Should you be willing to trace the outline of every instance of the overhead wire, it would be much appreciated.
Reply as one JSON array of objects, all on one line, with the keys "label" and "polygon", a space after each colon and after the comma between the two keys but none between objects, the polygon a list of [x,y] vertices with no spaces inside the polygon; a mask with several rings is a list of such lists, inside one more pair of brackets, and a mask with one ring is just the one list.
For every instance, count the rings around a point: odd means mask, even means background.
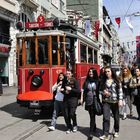
[{"label": "overhead wire", "polygon": [[130,9],[132,4],[134,1],[135,0],[131,0],[131,3],[130,3],[128,8],[125,14],[123,19],[122,20],[121,25],[124,21],[126,16],[129,11],[129,9]]}]

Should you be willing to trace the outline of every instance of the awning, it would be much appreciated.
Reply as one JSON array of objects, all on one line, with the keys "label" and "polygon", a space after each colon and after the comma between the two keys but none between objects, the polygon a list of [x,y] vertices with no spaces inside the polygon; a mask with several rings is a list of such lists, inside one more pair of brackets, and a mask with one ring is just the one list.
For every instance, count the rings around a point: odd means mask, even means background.
[{"label": "awning", "polygon": [[99,15],[98,13],[99,9],[98,11],[99,4],[99,0],[67,0],[67,9],[78,11],[82,11],[83,12],[85,16],[89,16],[93,19],[94,17],[94,19],[98,19],[99,18],[98,15]]}]

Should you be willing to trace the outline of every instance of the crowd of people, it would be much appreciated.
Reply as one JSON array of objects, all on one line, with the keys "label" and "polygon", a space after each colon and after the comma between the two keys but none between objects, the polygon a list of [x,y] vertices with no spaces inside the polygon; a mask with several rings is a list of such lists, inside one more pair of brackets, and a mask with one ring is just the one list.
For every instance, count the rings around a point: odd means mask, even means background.
[{"label": "crowd of people", "polygon": [[[115,72],[110,66],[105,66],[103,72],[98,75],[96,68],[91,68],[88,70],[86,78],[81,90],[78,81],[73,76],[72,70],[67,70],[65,75],[64,73],[59,73],[57,81],[52,88],[53,92],[55,93],[54,104],[54,109],[52,117],[51,125],[48,130],[52,131],[55,130],[57,117],[60,111],[62,111],[67,129],[66,132],[68,134],[72,132],[77,132],[78,128],[77,121],[76,110],[78,106],[78,101],[82,105],[84,104],[86,112],[88,110],[90,120],[89,129],[89,138],[92,139],[97,127],[96,123],[96,119],[97,115],[95,109],[96,107],[94,101],[95,96],[99,102],[101,100],[102,106],[103,124],[102,122],[103,135],[98,139],[105,140],[109,140],[110,120],[111,115],[114,120],[114,132],[113,137],[119,137],[120,123],[120,113],[122,116],[122,120],[127,119],[127,116],[132,117],[133,115],[133,103],[136,107],[138,118],[137,118],[140,122],[140,68],[136,67],[130,70],[126,65],[122,67],[119,77]],[[129,109],[129,114],[127,108],[127,104]]]}]

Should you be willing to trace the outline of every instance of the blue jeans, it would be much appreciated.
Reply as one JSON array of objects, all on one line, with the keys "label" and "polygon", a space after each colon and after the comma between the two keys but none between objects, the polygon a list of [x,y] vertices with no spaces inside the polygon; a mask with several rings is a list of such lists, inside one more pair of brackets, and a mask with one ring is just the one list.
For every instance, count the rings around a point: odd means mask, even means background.
[{"label": "blue jeans", "polygon": [[54,103],[54,109],[51,123],[52,124],[50,125],[55,127],[56,126],[56,122],[59,112],[62,111],[62,114],[64,109],[63,102],[64,101],[59,101],[55,100]]}]

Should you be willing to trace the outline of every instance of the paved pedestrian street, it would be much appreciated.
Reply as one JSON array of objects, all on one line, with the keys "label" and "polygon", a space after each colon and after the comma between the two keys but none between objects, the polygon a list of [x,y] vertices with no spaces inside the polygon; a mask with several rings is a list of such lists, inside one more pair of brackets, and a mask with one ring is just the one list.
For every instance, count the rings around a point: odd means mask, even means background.
[{"label": "paved pedestrian street", "polygon": [[[0,96],[0,139],[3,140],[87,140],[88,138],[87,139],[89,132],[89,117],[88,112],[84,110],[84,106],[79,106],[77,110],[78,126],[78,132],[76,133],[65,134],[66,129],[63,117],[61,116],[59,117],[57,121],[56,130],[54,131],[50,131],[49,132],[48,127],[50,124],[51,117],[47,111],[38,115],[34,115],[34,110],[30,110],[26,108],[20,107],[16,102],[16,98],[17,88],[15,87],[4,87],[4,92],[2,96]],[[128,118],[125,120],[120,120],[121,125],[120,126],[120,133],[119,138],[114,138],[117,140],[139,140],[140,138],[140,121],[136,120],[137,115],[135,109],[134,110],[134,117],[130,118]],[[96,119],[97,130],[95,134],[93,139],[95,140],[99,140],[99,136],[103,135],[102,134],[102,116],[97,116]],[[109,136],[110,140],[114,139],[112,134],[113,130],[113,119],[111,119],[111,126],[110,131],[111,135]]]}]

